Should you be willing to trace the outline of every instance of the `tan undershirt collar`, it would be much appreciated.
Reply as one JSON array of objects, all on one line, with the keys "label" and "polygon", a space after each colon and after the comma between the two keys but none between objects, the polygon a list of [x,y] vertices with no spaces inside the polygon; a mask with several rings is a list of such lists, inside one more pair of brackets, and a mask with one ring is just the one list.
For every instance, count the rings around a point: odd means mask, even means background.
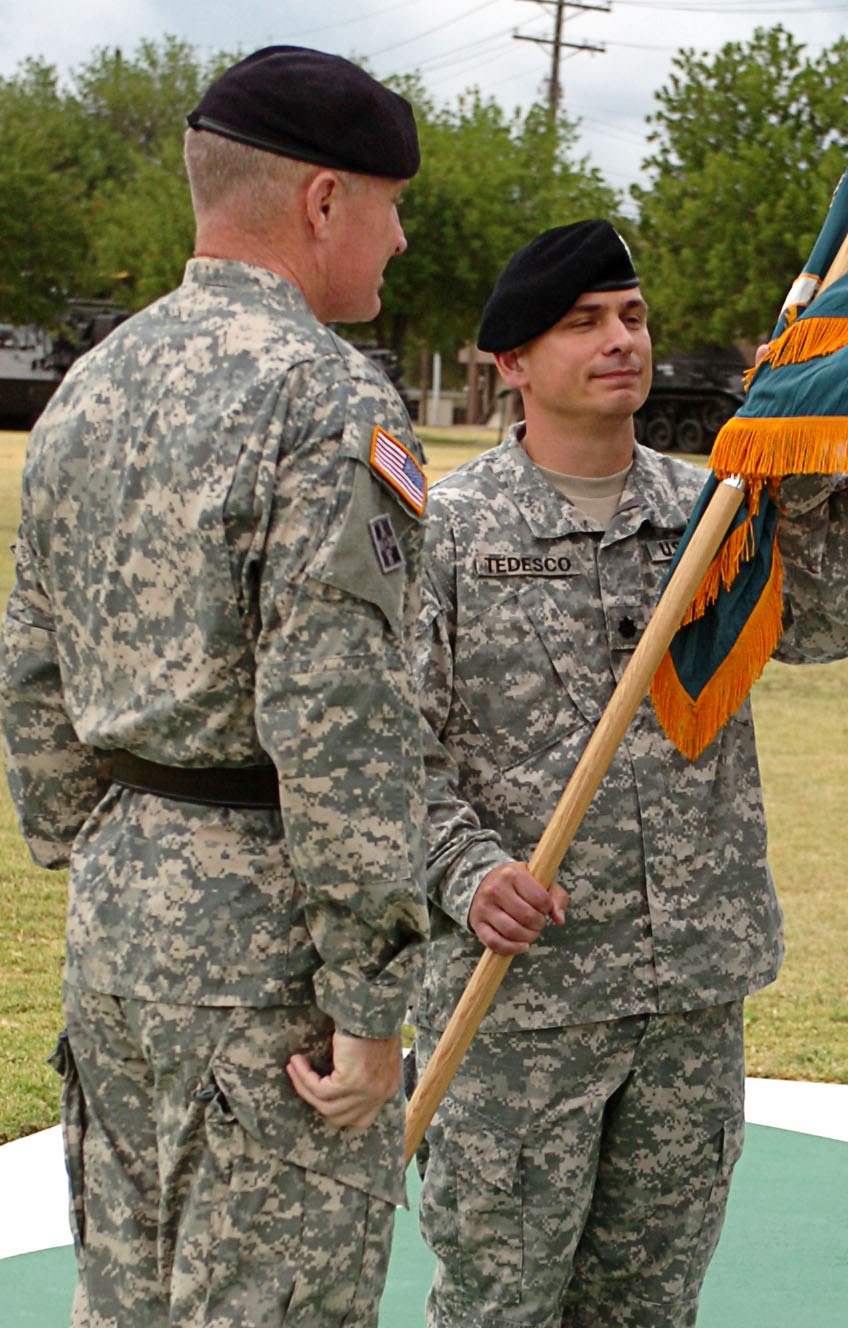
[{"label": "tan undershirt collar", "polygon": [[605,528],[616,511],[631,466],[608,476],[590,477],[569,475],[537,465],[539,472],[562,494],[587,515]]}]

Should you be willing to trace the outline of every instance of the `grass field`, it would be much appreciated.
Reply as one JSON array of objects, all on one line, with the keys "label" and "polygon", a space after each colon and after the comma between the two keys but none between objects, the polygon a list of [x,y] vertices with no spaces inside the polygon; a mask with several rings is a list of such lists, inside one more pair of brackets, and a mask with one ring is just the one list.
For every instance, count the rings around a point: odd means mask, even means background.
[{"label": "grass field", "polygon": [[[754,1076],[848,1082],[848,994],[844,977],[848,935],[848,868],[841,840],[848,789],[848,662],[794,669],[771,662],[754,693],[770,835],[770,857],[786,919],[787,959],[778,982],[747,1002],[748,1071]],[[58,1086],[45,1063],[61,1024],[60,997],[65,875],[35,869],[17,831],[4,781],[0,783],[0,1143],[57,1122]],[[0,603],[4,603],[13,577],[8,551],[17,521],[19,481],[26,437],[0,433]],[[428,472],[433,479],[497,440],[493,433],[484,430],[421,431],[429,457]]]}]

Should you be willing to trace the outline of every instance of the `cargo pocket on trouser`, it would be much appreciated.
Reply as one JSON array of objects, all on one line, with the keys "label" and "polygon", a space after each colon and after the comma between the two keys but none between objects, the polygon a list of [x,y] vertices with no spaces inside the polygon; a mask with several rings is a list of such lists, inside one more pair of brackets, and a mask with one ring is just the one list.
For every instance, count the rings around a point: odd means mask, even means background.
[{"label": "cargo pocket on trouser", "polygon": [[85,1239],[84,1174],[83,1151],[85,1128],[85,1106],[76,1066],[67,1031],[63,1029],[58,1038],[56,1047],[46,1061],[62,1077],[61,1114],[65,1163],[69,1186],[69,1221],[77,1257],[81,1254]]},{"label": "cargo pocket on trouser", "polygon": [[[305,1328],[376,1327],[376,1309],[387,1270],[394,1206],[291,1159],[304,1130],[299,1120],[306,1107],[295,1096],[285,1071],[287,1034],[273,1035],[279,1011],[234,1011],[201,1078],[191,1081],[180,1123],[174,1136],[174,1169],[168,1187],[179,1222],[171,1281],[171,1320],[188,1328],[224,1323]],[[344,1132],[336,1132],[336,1148],[344,1148]]]},{"label": "cargo pocket on trouser", "polygon": [[430,1152],[418,1207],[423,1237],[439,1261],[431,1297],[429,1322],[464,1324],[471,1321],[482,1324],[520,1302],[524,1261],[522,1193],[519,1175],[520,1137],[495,1131],[487,1121],[471,1115],[460,1120],[444,1110],[429,1129]]},{"label": "cargo pocket on trouser", "polygon": [[686,1288],[693,1297],[698,1296],[710,1262],[716,1249],[724,1222],[733,1170],[741,1154],[744,1138],[744,1113],[741,1112],[726,1120],[717,1138],[717,1164],[713,1182],[703,1210],[703,1219],[693,1248]]},{"label": "cargo pocket on trouser", "polygon": [[628,1181],[637,1188],[607,1188],[600,1200],[597,1187],[595,1201],[577,1253],[575,1275],[567,1293],[561,1323],[567,1328],[695,1328],[700,1290],[722,1228],[733,1169],[741,1149],[745,1121],[741,1113],[729,1118],[710,1133],[693,1131],[682,1141],[675,1182],[673,1168],[664,1169],[663,1194],[658,1202],[649,1176],[639,1189],[638,1176]]}]

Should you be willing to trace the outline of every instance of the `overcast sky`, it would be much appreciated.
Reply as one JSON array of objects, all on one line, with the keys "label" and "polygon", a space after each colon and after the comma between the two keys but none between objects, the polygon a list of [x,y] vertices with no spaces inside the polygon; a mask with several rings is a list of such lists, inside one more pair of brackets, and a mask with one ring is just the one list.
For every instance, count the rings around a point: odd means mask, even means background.
[{"label": "overcast sky", "polygon": [[[555,4],[531,0],[255,0],[20,0],[7,5],[0,28],[0,76],[12,74],[27,56],[40,56],[64,71],[86,61],[97,46],[119,46],[130,54],[141,40],[173,35],[191,42],[204,57],[218,51],[247,51],[272,43],[299,44],[366,59],[377,76],[418,70],[436,101],[450,101],[473,85],[509,109],[546,96],[552,46],[515,37],[552,39]],[[756,28],[781,23],[803,41],[813,57],[848,30],[848,0],[613,0],[607,13],[604,0],[587,0],[592,9],[565,8],[564,41],[603,47],[603,53],[563,49],[560,76],[566,110],[581,122],[580,149],[616,188],[624,190],[637,178],[645,151],[645,118],[654,107],[654,92],[668,81],[672,56],[683,47],[712,52],[729,40],[748,40]]]}]

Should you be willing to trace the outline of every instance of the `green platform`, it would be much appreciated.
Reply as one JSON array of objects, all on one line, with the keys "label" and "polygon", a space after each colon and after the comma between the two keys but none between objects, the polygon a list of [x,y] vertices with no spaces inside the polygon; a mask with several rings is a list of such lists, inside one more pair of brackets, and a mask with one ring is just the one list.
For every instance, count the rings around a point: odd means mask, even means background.
[{"label": "green platform", "polygon": [[[748,1125],[744,1154],[737,1168],[725,1230],[704,1290],[698,1328],[848,1328],[848,1143],[760,1126]],[[69,1246],[0,1260],[0,1328],[66,1328],[74,1276],[73,1258]],[[423,1306],[432,1268],[432,1258],[420,1240],[414,1213],[399,1212],[388,1282],[380,1312],[380,1328],[423,1328]],[[410,1198],[416,1200],[419,1183],[410,1169]]]}]

